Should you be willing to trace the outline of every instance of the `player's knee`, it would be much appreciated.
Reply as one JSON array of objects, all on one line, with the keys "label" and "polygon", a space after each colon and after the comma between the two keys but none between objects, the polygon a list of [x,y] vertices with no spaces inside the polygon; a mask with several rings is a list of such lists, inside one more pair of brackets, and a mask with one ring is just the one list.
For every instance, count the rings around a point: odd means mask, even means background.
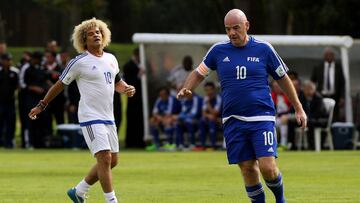
[{"label": "player's knee", "polygon": [[276,178],[278,173],[278,169],[276,165],[272,164],[264,164],[260,166],[260,170],[264,178],[264,179],[268,180],[272,180]]},{"label": "player's knee", "polygon": [[118,158],[113,156],[111,162],[111,168],[114,168],[118,163]]},{"label": "player's knee", "polygon": [[101,151],[97,153],[96,156],[98,164],[105,166],[111,166],[112,162],[112,160],[111,153],[108,151]]},{"label": "player's knee", "polygon": [[259,173],[259,169],[255,166],[257,165],[240,165],[240,168],[242,173],[244,177],[258,177]]}]

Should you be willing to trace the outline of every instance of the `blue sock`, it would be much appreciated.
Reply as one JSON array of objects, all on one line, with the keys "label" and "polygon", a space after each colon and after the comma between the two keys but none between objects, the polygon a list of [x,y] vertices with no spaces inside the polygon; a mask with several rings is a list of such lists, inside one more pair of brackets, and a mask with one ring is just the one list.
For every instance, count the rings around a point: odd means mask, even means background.
[{"label": "blue sock", "polygon": [[265,203],[265,193],[261,183],[258,184],[254,186],[246,186],[246,190],[249,198],[250,198],[252,203]]},{"label": "blue sock", "polygon": [[281,173],[279,173],[278,177],[271,181],[265,180],[266,184],[268,187],[273,193],[276,199],[276,203],[283,203],[287,202],[285,200],[283,186]]},{"label": "blue sock", "polygon": [[166,136],[167,134],[168,142],[169,144],[173,144],[173,128],[166,128],[164,129]]},{"label": "blue sock", "polygon": [[202,148],[203,147],[205,147],[206,141],[206,127],[205,120],[201,120],[200,124],[199,125],[199,136]]},{"label": "blue sock", "polygon": [[182,126],[179,124],[177,124],[176,127],[175,132],[176,130],[176,145],[179,147],[181,144],[183,147],[184,142],[183,144],[184,140],[183,142],[183,133]]},{"label": "blue sock", "polygon": [[157,148],[161,147],[160,146],[159,132],[157,128],[153,126],[150,126],[150,130],[153,137],[153,141]]},{"label": "blue sock", "polygon": [[195,145],[195,136],[194,127],[192,123],[188,122],[185,123],[185,124],[188,131],[189,137],[189,141],[191,145]]},{"label": "blue sock", "polygon": [[213,121],[209,121],[208,126],[209,124],[209,133],[212,147],[216,148],[216,123]]}]

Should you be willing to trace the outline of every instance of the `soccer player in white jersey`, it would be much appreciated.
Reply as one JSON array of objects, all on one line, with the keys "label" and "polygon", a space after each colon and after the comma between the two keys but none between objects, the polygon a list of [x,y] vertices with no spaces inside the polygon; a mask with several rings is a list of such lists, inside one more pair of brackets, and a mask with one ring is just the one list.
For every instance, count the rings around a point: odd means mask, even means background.
[{"label": "soccer player in white jersey", "polygon": [[238,9],[228,11],[224,19],[225,29],[230,40],[218,43],[211,47],[201,64],[188,77],[183,88],[178,92],[178,98],[186,97],[192,94],[192,91],[212,69],[216,71],[221,84],[223,106],[222,111],[223,128],[229,164],[236,164],[240,166],[248,196],[252,202],[261,203],[265,202],[265,193],[260,181],[260,172],[269,188],[274,193],[277,203],[285,203],[282,178],[275,160],[276,155],[276,135],[274,130],[275,116],[274,104],[271,97],[268,81],[268,75],[272,76],[279,84],[286,94],[296,111],[295,115],[298,123],[305,129],[307,118],[291,82],[286,73],[288,69],[285,64],[270,44],[248,35],[249,23],[244,13]]},{"label": "soccer player in white jersey", "polygon": [[68,85],[75,80],[78,86],[81,96],[78,113],[80,126],[87,144],[91,152],[95,157],[97,162],[90,170],[83,180],[81,180],[77,186],[68,190],[68,196],[76,203],[80,203],[85,202],[85,195],[91,186],[99,180],[104,193],[105,198],[108,203],[118,203],[113,187],[111,169],[117,165],[119,147],[117,133],[114,121],[113,108],[113,98],[114,90],[120,93],[124,93],[131,98],[135,93],[135,88],[125,82],[120,78],[118,62],[112,54],[102,51],[110,42],[111,33],[106,24],[100,20],[93,18],[85,21],[75,27],[72,37],[74,47],[81,54],[70,61],[57,82],[50,88],[43,100],[41,100],[37,106],[33,108],[29,114],[30,119],[36,119],[37,115],[42,112],[51,101],[63,90],[65,85]]}]

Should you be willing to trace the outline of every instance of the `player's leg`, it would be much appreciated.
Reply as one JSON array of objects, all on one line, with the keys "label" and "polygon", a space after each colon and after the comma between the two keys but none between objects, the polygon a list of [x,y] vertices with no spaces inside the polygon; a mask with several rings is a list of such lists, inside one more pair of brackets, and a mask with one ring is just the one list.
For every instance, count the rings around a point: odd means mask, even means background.
[{"label": "player's leg", "polygon": [[[106,189],[103,186],[104,196],[108,203],[116,203],[118,202],[113,189],[111,165],[114,164],[114,167],[117,163],[117,159],[118,161],[117,154],[119,151],[119,145],[116,127],[115,125],[106,125],[107,133],[110,146],[111,157],[110,164],[110,170],[108,170],[109,174],[106,177],[107,180],[110,180],[110,183],[108,184]],[[101,183],[101,179],[99,175],[99,170],[101,170],[99,167],[98,172],[98,176]],[[109,189],[109,190],[105,190],[107,189]]]},{"label": "player's leg", "polygon": [[176,145],[178,149],[180,149],[184,148],[184,138],[183,136],[184,132],[183,125],[184,125],[182,121],[180,119],[176,124],[175,130],[176,132]]},{"label": "player's leg", "polygon": [[265,195],[264,190],[260,181],[260,173],[256,159],[254,149],[251,142],[252,142],[251,138],[247,132],[247,123],[231,118],[223,126],[226,145],[227,155],[229,164],[238,164],[241,170],[244,180],[247,193],[252,202],[261,203],[265,203]]},{"label": "player's leg", "polygon": [[261,203],[265,203],[265,195],[263,187],[260,181],[260,172],[258,164],[259,163],[255,160],[247,160],[249,161],[244,161],[238,164],[241,170],[242,175],[244,180],[246,190],[249,198],[250,198],[251,202]]},{"label": "player's leg", "polygon": [[163,121],[164,129],[164,133],[166,134],[168,143],[169,145],[173,145],[174,141],[174,137],[173,133],[174,135],[173,119],[172,120],[171,116],[166,116]]},{"label": "player's leg", "polygon": [[152,151],[160,148],[161,144],[160,142],[158,126],[159,126],[159,121],[154,117],[153,116],[150,120],[150,131],[153,137],[153,144],[155,145],[147,147],[146,149],[150,151]]},{"label": "player's leg", "polygon": [[97,160],[97,174],[107,202],[117,202],[113,188],[112,183],[111,162],[111,154],[110,150],[104,150],[96,153],[95,156]]},{"label": "player's leg", "polygon": [[202,118],[200,121],[199,126],[199,135],[201,146],[201,147],[205,148],[206,146],[206,129],[207,123],[205,119],[206,118]]},{"label": "player's leg", "polygon": [[189,148],[192,149],[195,147],[195,122],[193,118],[187,118],[185,121],[185,126],[189,136]]},{"label": "player's leg", "polygon": [[[75,188],[76,190],[76,192],[79,196],[84,197],[85,194],[89,191],[90,187],[91,186],[93,185],[99,180],[97,170],[98,172],[98,168],[96,163],[90,170],[86,177],[81,181],[79,183]],[[113,168],[117,165],[118,161],[118,154],[116,153],[111,153],[111,168]]]},{"label": "player's leg", "polygon": [[[119,150],[118,140],[115,126],[111,125],[95,124],[96,125],[86,126],[82,127],[82,131],[86,142],[91,152],[96,158],[97,162],[92,168],[86,177],[75,187],[76,196],[84,199],[84,194],[88,191],[89,187],[99,180],[103,189],[105,198],[107,199],[107,202],[117,202],[117,201],[112,185],[112,179],[111,168],[117,164],[117,154]],[[72,195],[68,193],[71,199],[75,202]],[[77,202],[83,202],[82,200]]]},{"label": "player's leg", "polygon": [[259,162],[260,171],[266,183],[270,190],[274,193],[277,203],[281,203],[285,202],[284,192],[283,188],[282,177],[276,164],[275,158],[277,157],[277,143],[275,130],[274,126],[274,122],[254,122],[252,128],[252,135],[253,133],[252,139],[252,143],[255,150],[256,156]]},{"label": "player's leg", "polygon": [[209,132],[211,143],[211,145],[215,150],[217,146],[216,145],[216,134],[217,126],[216,121],[210,120],[209,122],[208,120]]},{"label": "player's leg", "polygon": [[268,187],[274,194],[276,199],[276,203],[283,203],[285,202],[284,191],[283,185],[282,176],[276,164],[275,157],[262,157],[260,158],[259,159],[259,164],[261,173]]}]

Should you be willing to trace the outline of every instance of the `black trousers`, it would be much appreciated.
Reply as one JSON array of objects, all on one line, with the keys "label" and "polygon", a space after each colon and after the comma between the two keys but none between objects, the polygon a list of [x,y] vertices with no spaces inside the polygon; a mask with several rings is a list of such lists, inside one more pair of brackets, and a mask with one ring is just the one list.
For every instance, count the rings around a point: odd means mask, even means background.
[{"label": "black trousers", "polygon": [[14,102],[6,104],[0,104],[0,145],[2,145],[6,148],[12,148],[16,146],[14,146],[15,128],[15,122],[16,118],[15,107],[15,100]]}]

